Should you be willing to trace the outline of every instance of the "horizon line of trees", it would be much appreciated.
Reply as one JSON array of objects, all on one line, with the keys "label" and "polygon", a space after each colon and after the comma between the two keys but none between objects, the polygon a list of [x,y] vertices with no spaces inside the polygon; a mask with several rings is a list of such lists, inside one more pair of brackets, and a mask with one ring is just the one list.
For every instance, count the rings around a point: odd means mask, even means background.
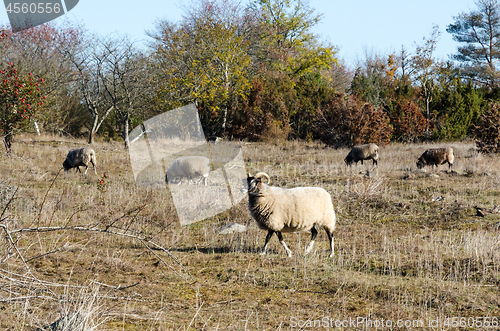
[{"label": "horizon line of trees", "polygon": [[372,142],[384,145],[392,141],[408,142],[428,140],[459,141],[467,137],[479,139],[484,151],[500,152],[498,131],[500,120],[497,116],[500,102],[498,61],[500,57],[500,0],[475,0],[476,9],[456,16],[446,30],[461,45],[447,62],[436,61],[434,52],[441,33],[437,25],[411,52],[406,49],[388,55],[370,55],[354,69],[347,68],[337,57],[337,48],[312,33],[312,28],[321,21],[322,15],[315,13],[306,0],[252,0],[246,4],[223,0],[194,0],[185,8],[185,14],[179,22],[159,20],[152,31],[147,31],[150,41],[145,50],[126,37],[114,35],[104,37],[89,33],[82,26],[66,21],[58,25],[51,23],[16,33],[4,26],[0,43],[0,66],[20,73],[20,78],[30,73],[45,81],[41,89],[45,102],[37,104],[36,118],[11,116],[20,107],[0,103],[0,136],[3,140],[27,129],[26,121],[36,119],[45,131],[74,137],[87,136],[90,145],[98,135],[111,139],[123,138],[125,149],[129,146],[128,135],[133,128],[152,116],[191,103],[196,104],[206,136],[221,136],[252,141],[293,139],[318,140],[336,147]]}]

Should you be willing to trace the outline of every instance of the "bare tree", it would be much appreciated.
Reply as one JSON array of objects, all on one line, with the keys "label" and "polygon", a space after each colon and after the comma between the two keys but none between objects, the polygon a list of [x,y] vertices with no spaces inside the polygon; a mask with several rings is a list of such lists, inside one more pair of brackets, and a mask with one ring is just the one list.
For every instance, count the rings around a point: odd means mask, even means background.
[{"label": "bare tree", "polygon": [[134,47],[134,43],[125,38],[121,39],[111,39],[106,41],[102,41],[101,46],[107,55],[103,57],[103,70],[99,71],[100,79],[103,89],[103,96],[104,100],[109,107],[114,109],[120,120],[122,128],[121,136],[124,140],[125,149],[129,148],[129,125],[131,117],[138,109],[143,108],[145,97],[148,93],[149,88],[148,77],[148,64],[147,57]]},{"label": "bare tree", "polygon": [[89,127],[89,144],[93,143],[96,134],[104,121],[115,107],[106,103],[103,95],[105,90],[102,81],[104,66],[109,53],[96,36],[93,36],[81,42],[79,46],[68,50],[61,47],[61,52],[69,57],[75,68],[75,79],[87,109],[91,116],[92,122]]},{"label": "bare tree", "polygon": [[396,59],[398,64],[400,68],[400,79],[403,81],[409,81],[409,77],[413,75],[414,70],[411,65],[411,53],[410,53],[406,50],[404,46],[402,46],[401,50],[397,56],[396,54]]},{"label": "bare tree", "polygon": [[[433,57],[437,42],[440,35],[439,27],[435,25],[432,30],[430,38],[424,38],[423,41],[424,41],[423,45],[417,45],[415,53],[412,57],[411,66],[413,69],[413,75],[416,81],[418,81],[422,90],[422,94],[424,98],[426,109],[426,115],[427,123],[429,123],[430,115],[430,104],[432,96],[432,92],[435,86],[434,81],[437,71],[439,67]],[[428,131],[428,124],[426,129]]]}]

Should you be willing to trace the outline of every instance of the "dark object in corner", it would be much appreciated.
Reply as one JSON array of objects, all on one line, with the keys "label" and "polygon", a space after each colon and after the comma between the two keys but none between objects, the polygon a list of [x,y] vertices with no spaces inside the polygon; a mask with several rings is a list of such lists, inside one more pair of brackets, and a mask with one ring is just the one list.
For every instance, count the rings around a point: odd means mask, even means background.
[{"label": "dark object in corner", "polygon": [[484,210],[483,209],[483,208],[477,206],[473,207],[476,209],[476,216],[484,217],[486,214]]}]

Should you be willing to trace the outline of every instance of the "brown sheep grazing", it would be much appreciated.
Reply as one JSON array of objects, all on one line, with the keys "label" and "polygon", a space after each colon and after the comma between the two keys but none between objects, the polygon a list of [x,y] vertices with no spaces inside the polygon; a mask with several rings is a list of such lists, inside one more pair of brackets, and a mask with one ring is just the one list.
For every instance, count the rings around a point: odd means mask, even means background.
[{"label": "brown sheep grazing", "polygon": [[66,160],[62,163],[66,173],[71,169],[76,167],[78,172],[81,172],[79,166],[86,166],[85,174],[86,174],[90,164],[92,164],[96,175],[96,155],[94,150],[88,147],[82,148],[75,148],[70,150],[67,155]]},{"label": "brown sheep grazing", "polygon": [[378,165],[378,160],[379,156],[378,151],[378,145],[371,143],[370,144],[358,145],[354,146],[344,160],[348,167],[354,162],[357,164],[358,161],[361,161],[361,164],[363,164],[363,160],[367,160],[371,159],[373,161],[373,165]]},{"label": "brown sheep grazing", "polygon": [[427,165],[434,166],[438,166],[447,162],[450,170],[452,168],[454,159],[453,149],[451,147],[442,148],[430,149],[426,150],[419,158],[416,163],[418,168],[420,169]]}]

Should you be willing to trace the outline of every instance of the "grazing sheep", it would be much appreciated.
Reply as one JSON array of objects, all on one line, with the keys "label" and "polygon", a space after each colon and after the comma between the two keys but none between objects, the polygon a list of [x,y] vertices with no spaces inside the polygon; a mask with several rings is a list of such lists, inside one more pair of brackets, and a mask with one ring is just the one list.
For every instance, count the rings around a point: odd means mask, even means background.
[{"label": "grazing sheep", "polygon": [[94,169],[95,174],[97,174],[96,169],[96,160],[95,151],[87,146],[82,148],[75,148],[70,150],[67,155],[66,160],[62,163],[66,173],[72,168],[76,167],[79,173],[80,171],[79,166],[86,166],[85,174],[86,174],[90,164],[92,164]]},{"label": "grazing sheep", "polygon": [[305,254],[309,253],[312,248],[316,237],[318,233],[316,226],[322,226],[325,230],[329,238],[330,244],[330,257],[334,256],[334,239],[333,234],[336,220],[330,194],[322,188],[316,187],[301,187],[289,189],[268,186],[267,184],[263,183],[261,177],[265,177],[270,184],[269,176],[266,173],[260,172],[253,177],[249,174],[247,178],[249,201],[249,209],[252,216],[256,221],[260,229],[268,230],[262,254],[266,253],[270,239],[275,231],[281,244],[285,249],[289,257],[292,257],[292,252],[283,241],[282,232],[311,231],[311,239],[305,250]]},{"label": "grazing sheep", "polygon": [[201,176],[205,186],[207,185],[209,172],[210,172],[210,161],[208,158],[201,156],[186,156],[184,157],[177,158],[166,172],[166,180],[171,182],[176,178],[180,178],[179,185],[182,181],[182,178],[187,177],[188,179],[188,184],[195,177],[199,177]]},{"label": "grazing sheep", "polygon": [[450,169],[452,168],[454,159],[453,149],[451,147],[442,148],[430,149],[426,150],[419,158],[416,163],[418,168],[420,169],[427,165],[435,166],[437,167],[442,164],[448,163]]},{"label": "grazing sheep", "polygon": [[378,151],[378,145],[371,143],[370,144],[358,145],[354,146],[344,160],[348,167],[354,162],[357,164],[358,161],[361,161],[361,164],[363,164],[363,160],[367,160],[372,159],[374,165],[378,165],[378,161],[379,156]]}]

